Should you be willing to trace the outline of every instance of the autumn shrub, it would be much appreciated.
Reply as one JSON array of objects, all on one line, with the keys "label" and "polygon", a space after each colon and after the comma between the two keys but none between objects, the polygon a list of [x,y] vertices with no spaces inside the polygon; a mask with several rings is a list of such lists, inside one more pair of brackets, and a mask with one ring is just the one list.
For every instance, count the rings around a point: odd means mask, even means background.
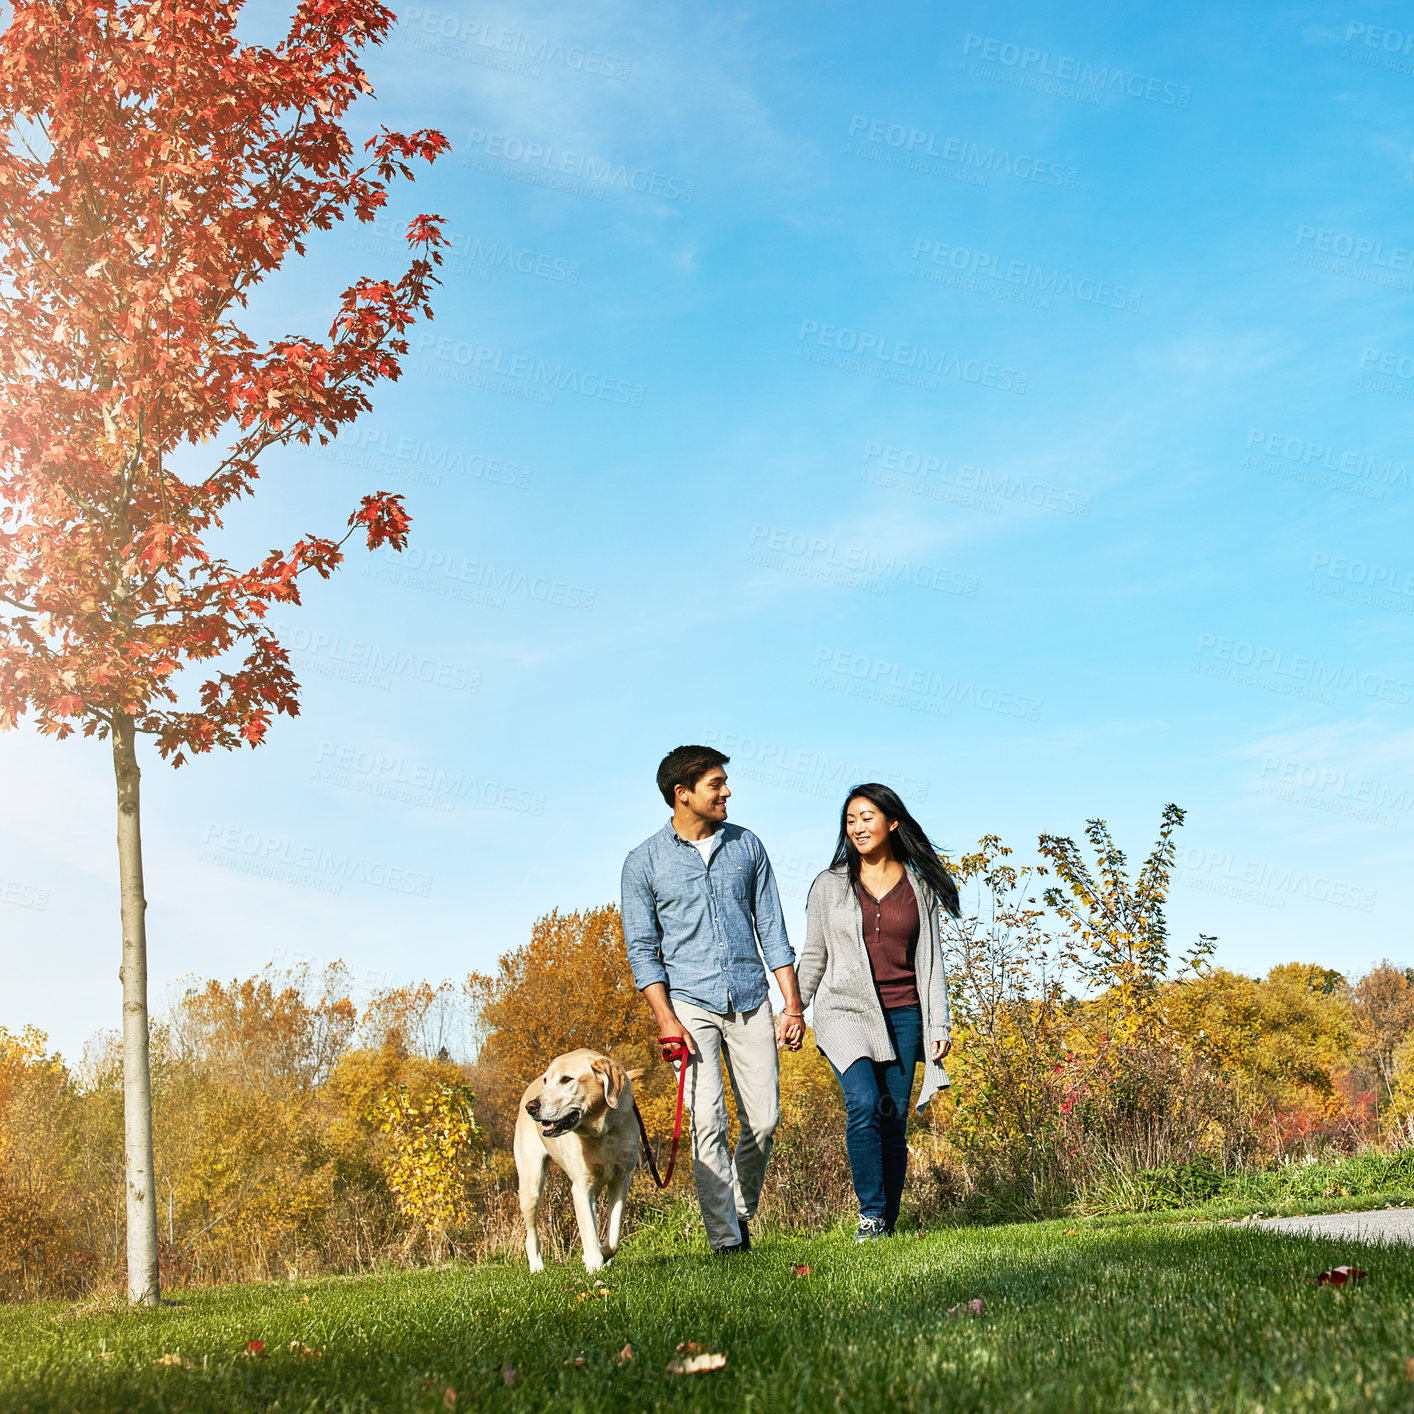
[{"label": "autumn shrub", "polygon": [[0,1299],[14,1299],[50,1293],[71,1295],[85,1287],[95,1261],[80,1232],[64,1220],[74,1096],[68,1075],[59,1057],[47,1053],[44,1035],[31,1027],[15,1035],[0,1027]]},{"label": "autumn shrub", "polygon": [[1152,1194],[1190,1191],[1194,1174],[1260,1162],[1306,1147],[1332,1148],[1339,1125],[1348,1144],[1358,1138],[1339,1082],[1353,1042],[1352,1016],[1337,973],[1297,964],[1276,968],[1262,981],[1209,966],[1214,940],[1201,935],[1175,968],[1164,914],[1182,811],[1171,805],[1164,812],[1157,842],[1135,875],[1103,820],[1086,825],[1092,859],[1068,837],[1041,836],[1042,863],[1020,870],[995,836],[952,863],[959,880],[978,903],[947,930],[947,960],[955,1014],[954,1085],[933,1116],[933,1138],[956,1152],[968,1174],[956,1188],[974,1209],[1040,1213],[1112,1206],[1121,1199],[1141,1205],[1161,1201]]},{"label": "autumn shrub", "polygon": [[384,1094],[377,1110],[380,1130],[387,1137],[389,1152],[385,1165],[389,1184],[402,1211],[414,1220],[426,1234],[431,1260],[440,1262],[445,1252],[448,1229],[467,1225],[474,1172],[471,1159],[479,1134],[472,1111],[472,1094],[466,1084],[442,1081],[429,1086],[420,1100],[410,1097],[406,1084],[399,1084]]}]

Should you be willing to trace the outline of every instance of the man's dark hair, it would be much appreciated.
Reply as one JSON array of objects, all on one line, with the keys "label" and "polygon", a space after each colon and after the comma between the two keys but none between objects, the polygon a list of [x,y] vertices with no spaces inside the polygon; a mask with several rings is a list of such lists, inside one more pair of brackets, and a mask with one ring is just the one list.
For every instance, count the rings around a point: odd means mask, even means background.
[{"label": "man's dark hair", "polygon": [[664,757],[657,771],[657,784],[669,808],[675,807],[675,788],[680,784],[691,793],[703,776],[715,768],[727,764],[730,758],[714,748],[700,745],[685,745],[675,748]]}]

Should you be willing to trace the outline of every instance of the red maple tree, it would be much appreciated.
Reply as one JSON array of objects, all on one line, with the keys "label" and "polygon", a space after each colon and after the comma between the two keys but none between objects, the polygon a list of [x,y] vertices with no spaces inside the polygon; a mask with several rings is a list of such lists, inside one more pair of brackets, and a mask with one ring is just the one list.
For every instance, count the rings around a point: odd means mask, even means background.
[{"label": "red maple tree", "polygon": [[[311,534],[240,570],[207,548],[227,506],[253,492],[260,456],[273,446],[328,439],[370,405],[367,391],[381,378],[397,378],[408,324],[430,310],[441,218],[420,215],[409,227],[410,267],[397,282],[363,279],[344,291],[328,336],[255,341],[235,321],[257,282],[338,219],[374,220],[391,180],[448,147],[440,132],[379,133],[358,152],[341,124],[351,104],[372,90],[357,51],[383,38],[395,16],[375,0],[302,0],[278,45],[241,44],[235,32],[243,0],[17,0],[0,39],[0,632],[0,728],[32,715],[41,733],[62,739],[77,731],[111,740],[117,787],[123,954],[125,1129],[129,1299],[155,1304],[159,1288],[147,1049],[146,956],[136,737],[146,734],[175,766],[197,752],[261,743],[274,713],[298,713],[298,684],[265,615],[273,604],[299,604],[301,575],[330,576],[350,535],[402,549],[410,522],[399,495],[364,495],[340,539]],[[176,475],[172,455],[185,446],[214,448],[196,476]]]}]

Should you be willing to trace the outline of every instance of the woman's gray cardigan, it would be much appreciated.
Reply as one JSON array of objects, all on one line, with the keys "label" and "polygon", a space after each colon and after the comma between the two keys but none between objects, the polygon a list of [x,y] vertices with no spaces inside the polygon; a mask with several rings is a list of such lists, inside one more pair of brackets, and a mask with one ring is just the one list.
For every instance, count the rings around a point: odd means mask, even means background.
[{"label": "woman's gray cardigan", "polygon": [[[882,1062],[898,1059],[890,1041],[863,934],[861,906],[843,864],[818,874],[810,889],[807,905],[807,936],[797,968],[802,1010],[814,1002],[813,1026],[817,1045],[840,1072],[862,1057]],[[924,1045],[924,1077],[917,1108],[922,1109],[937,1090],[951,1084],[941,1061],[930,1061],[931,1043],[950,1039],[950,1013],[940,937],[939,905],[931,889],[911,868],[904,871],[917,896],[920,933],[915,960]]]}]

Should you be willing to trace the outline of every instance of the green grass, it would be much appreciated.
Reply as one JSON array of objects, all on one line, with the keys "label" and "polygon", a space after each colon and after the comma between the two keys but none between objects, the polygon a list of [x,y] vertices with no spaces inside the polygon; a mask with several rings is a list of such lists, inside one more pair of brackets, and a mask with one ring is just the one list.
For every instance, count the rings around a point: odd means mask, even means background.
[{"label": "green grass", "polygon": [[[794,1414],[815,1410],[1414,1410],[1406,1360],[1414,1354],[1414,1262],[1409,1251],[1287,1237],[1212,1223],[1114,1227],[1061,1222],[953,1230],[855,1248],[841,1232],[810,1239],[765,1235],[745,1258],[714,1259],[659,1232],[633,1245],[603,1274],[607,1295],[596,1294],[577,1261],[534,1278],[516,1264],[184,1292],[160,1311],[127,1313],[50,1305],[0,1309],[0,1411],[443,1411],[446,1389],[456,1390],[455,1410],[755,1410]],[[691,1377],[665,1372],[680,1340],[728,1354],[725,1370]],[[1354,1260],[1369,1278],[1347,1288],[1318,1287],[1307,1280],[1322,1268]],[[946,1308],[975,1297],[987,1303],[982,1317],[948,1318]],[[251,1339],[265,1340],[267,1360],[242,1356]],[[322,1352],[318,1359],[289,1353],[291,1340]],[[183,1367],[157,1364],[168,1353],[182,1356]],[[617,1363],[626,1342],[635,1358]]]}]

